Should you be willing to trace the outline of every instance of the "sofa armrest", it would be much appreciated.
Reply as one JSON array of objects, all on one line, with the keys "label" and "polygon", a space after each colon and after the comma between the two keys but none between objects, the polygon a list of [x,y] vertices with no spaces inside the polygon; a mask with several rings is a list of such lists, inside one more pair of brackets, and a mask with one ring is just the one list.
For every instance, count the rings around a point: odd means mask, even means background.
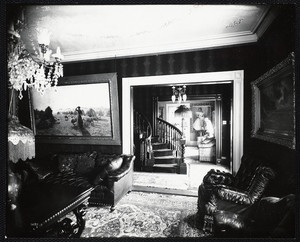
[{"label": "sofa armrest", "polygon": [[205,176],[203,179],[203,182],[205,186],[223,185],[227,185],[228,186],[232,184],[234,180],[234,178],[231,173],[225,172],[219,170],[211,169]]},{"label": "sofa armrest", "polygon": [[29,165],[31,170],[37,175],[39,179],[43,179],[50,174],[57,172],[58,172],[57,165],[56,156],[54,155],[47,158],[39,159],[34,159],[27,161],[28,167]]},{"label": "sofa armrest", "polygon": [[108,172],[108,180],[113,181],[117,181],[119,180],[130,172],[133,168],[133,163],[135,159],[135,156],[133,155],[122,155],[123,159],[123,161],[122,165],[119,169],[114,171]]},{"label": "sofa armrest", "polygon": [[219,185],[214,188],[214,193],[218,198],[240,204],[246,205],[250,205],[253,203],[248,193],[243,190],[223,185]]},{"label": "sofa armrest", "polygon": [[39,179],[43,179],[50,174],[51,174],[55,171],[45,166],[40,166],[35,163],[31,163],[30,166],[31,168],[38,177]]}]

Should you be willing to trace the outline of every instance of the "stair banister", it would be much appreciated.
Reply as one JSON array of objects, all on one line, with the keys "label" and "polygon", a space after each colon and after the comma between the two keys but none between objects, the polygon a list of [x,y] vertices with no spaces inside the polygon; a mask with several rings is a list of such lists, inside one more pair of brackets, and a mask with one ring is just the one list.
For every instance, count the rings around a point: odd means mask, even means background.
[{"label": "stair banister", "polygon": [[157,118],[157,124],[156,126],[158,130],[158,133],[160,137],[162,142],[167,143],[170,145],[170,149],[174,149],[176,157],[184,158],[184,154],[185,146],[184,142],[182,142],[182,138],[183,134],[181,130],[180,130],[175,126],[168,122],[160,118]]}]

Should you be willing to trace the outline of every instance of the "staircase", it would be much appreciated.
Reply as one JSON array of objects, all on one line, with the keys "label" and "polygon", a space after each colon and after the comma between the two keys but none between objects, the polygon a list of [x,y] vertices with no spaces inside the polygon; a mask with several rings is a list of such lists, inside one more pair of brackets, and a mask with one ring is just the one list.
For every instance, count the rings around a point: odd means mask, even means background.
[{"label": "staircase", "polygon": [[180,160],[182,159],[177,158],[174,154],[174,150],[170,149],[169,144],[159,142],[159,138],[160,137],[156,136],[152,138],[152,149],[154,162],[153,167],[153,172],[177,173],[180,173]]},{"label": "staircase", "polygon": [[134,116],[134,141],[136,149],[135,153],[139,162],[135,163],[135,169],[138,170],[152,172],[177,173],[182,174],[186,174],[186,164],[183,162],[184,160],[185,145],[182,139],[182,132],[178,128],[164,120],[156,117],[155,131],[153,132],[151,124],[144,115],[135,111]]}]

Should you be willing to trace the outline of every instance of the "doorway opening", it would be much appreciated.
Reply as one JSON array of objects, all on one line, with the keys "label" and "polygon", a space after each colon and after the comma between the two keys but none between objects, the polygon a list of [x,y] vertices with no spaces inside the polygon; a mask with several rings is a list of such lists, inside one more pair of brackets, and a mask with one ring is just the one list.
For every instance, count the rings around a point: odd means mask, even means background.
[{"label": "doorway opening", "polygon": [[[193,151],[197,153],[197,155],[193,155],[193,160],[204,161],[209,161],[216,164],[225,165],[229,170],[232,159],[230,157],[230,145],[231,139],[230,131],[231,115],[232,83],[226,83],[228,84],[216,85],[211,85],[197,84],[188,86],[188,99],[184,102],[178,103],[170,101],[159,101],[165,98],[163,96],[157,97],[154,109],[156,113],[154,111],[154,121],[157,117],[162,118],[182,131],[184,136],[186,149],[185,151],[186,157],[191,156]],[[189,115],[182,116],[175,115],[175,111],[183,104],[189,111]],[[157,92],[161,93],[163,89]],[[216,92],[220,94],[213,94]]]},{"label": "doorway opening", "polygon": [[150,87],[154,85],[170,85],[186,83],[195,84],[197,83],[202,84],[222,84],[232,82],[233,86],[232,115],[231,131],[232,133],[231,151],[232,163],[232,173],[235,174],[238,170],[243,152],[243,104],[244,92],[243,81],[244,77],[242,69],[238,71],[217,72],[205,73],[181,74],[174,75],[154,76],[137,77],[123,78],[122,83],[122,133],[123,131],[122,140],[122,149],[123,153],[129,153],[133,154],[134,150],[133,119],[133,87],[138,86],[148,86]]}]

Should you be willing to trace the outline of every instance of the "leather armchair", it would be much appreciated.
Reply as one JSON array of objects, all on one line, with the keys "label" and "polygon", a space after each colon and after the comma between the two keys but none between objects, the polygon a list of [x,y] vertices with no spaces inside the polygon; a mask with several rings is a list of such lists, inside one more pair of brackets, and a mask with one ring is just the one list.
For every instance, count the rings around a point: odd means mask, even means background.
[{"label": "leather armchair", "polygon": [[275,177],[275,173],[270,167],[262,165],[262,161],[250,155],[244,155],[238,172],[235,177],[231,173],[221,172],[213,169],[207,173],[203,180],[203,183],[199,186],[198,195],[198,213],[201,223],[203,220],[203,229],[206,231],[213,232],[213,214],[220,210],[233,212],[241,215],[248,212],[247,208],[259,201],[265,191],[266,188],[270,181]]},{"label": "leather armchair", "polygon": [[295,194],[290,194],[282,198],[274,197],[264,197],[257,203],[249,208],[248,216],[244,216],[231,212],[221,210],[214,213],[215,235],[217,237],[253,237],[257,238],[259,237],[263,238],[267,237],[272,238],[295,238]]}]

